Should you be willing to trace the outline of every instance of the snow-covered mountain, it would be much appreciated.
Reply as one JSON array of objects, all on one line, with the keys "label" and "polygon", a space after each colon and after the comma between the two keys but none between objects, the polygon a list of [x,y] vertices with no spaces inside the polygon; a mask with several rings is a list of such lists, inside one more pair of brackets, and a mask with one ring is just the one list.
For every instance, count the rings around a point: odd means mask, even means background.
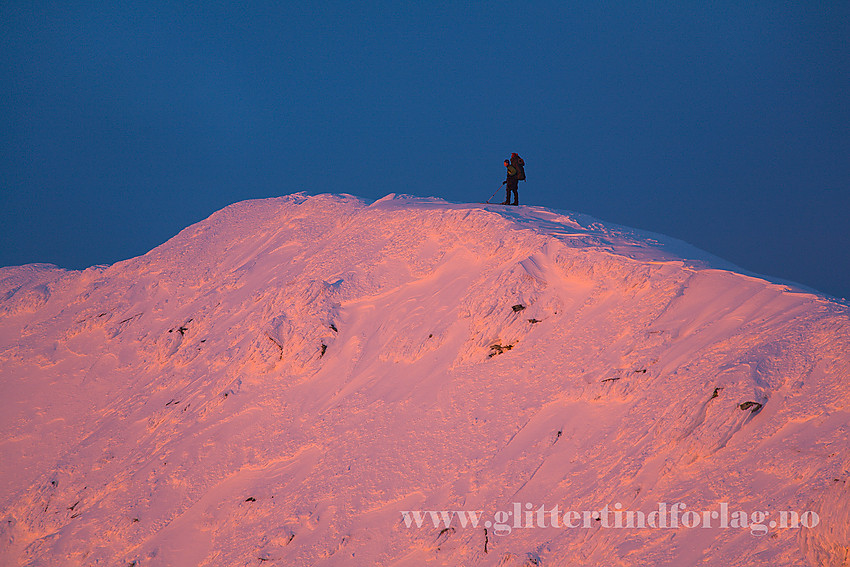
[{"label": "snow-covered mountain", "polygon": [[847,308],[815,293],[743,274],[680,242],[545,208],[462,204],[391,195],[371,204],[347,195],[297,195],[233,204],[141,257],[79,272],[38,264],[0,270],[0,565],[286,565],[483,565],[844,565],[850,560],[850,319]]}]

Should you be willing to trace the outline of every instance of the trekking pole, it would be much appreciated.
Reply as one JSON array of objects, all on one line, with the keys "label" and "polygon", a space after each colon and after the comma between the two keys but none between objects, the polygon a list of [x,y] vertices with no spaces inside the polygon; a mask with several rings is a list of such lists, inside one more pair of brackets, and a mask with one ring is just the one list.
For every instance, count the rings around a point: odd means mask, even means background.
[{"label": "trekking pole", "polygon": [[487,199],[486,204],[490,204],[490,201],[504,184],[504,182],[491,196]]}]

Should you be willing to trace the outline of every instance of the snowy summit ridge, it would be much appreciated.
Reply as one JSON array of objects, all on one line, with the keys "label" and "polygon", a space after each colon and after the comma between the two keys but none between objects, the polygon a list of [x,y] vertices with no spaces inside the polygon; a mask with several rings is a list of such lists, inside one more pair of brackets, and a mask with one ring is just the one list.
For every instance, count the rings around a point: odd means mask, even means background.
[{"label": "snowy summit ridge", "polygon": [[[422,565],[828,565],[846,561],[850,536],[848,424],[850,420],[850,321],[846,307],[816,294],[751,276],[678,241],[539,207],[509,208],[391,195],[370,204],[350,195],[297,195],[232,204],[141,257],[78,272],[38,264],[0,269],[0,518],[0,565]],[[715,511],[722,505],[749,515],[750,526],[695,528],[520,527],[492,521],[497,512],[528,508],[658,510],[659,503],[685,503],[688,510]],[[480,526],[425,522],[410,526],[411,511],[482,511]],[[782,511],[817,513],[818,526],[770,527]],[[749,513],[766,512],[763,525]]]}]

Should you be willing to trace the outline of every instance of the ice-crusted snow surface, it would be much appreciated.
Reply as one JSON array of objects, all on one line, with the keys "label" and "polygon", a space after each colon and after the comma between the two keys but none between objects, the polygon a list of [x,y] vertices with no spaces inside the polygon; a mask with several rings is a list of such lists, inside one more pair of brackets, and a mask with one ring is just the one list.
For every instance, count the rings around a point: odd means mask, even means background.
[{"label": "ice-crusted snow surface", "polygon": [[[543,208],[472,205],[393,195],[370,204],[350,195],[292,196],[232,204],[141,257],[77,272],[37,264],[0,270],[0,565],[357,565],[609,565],[842,565],[850,544],[850,320],[846,307],[813,293],[741,274],[681,242]],[[690,510],[717,510],[720,502],[744,511],[817,511],[821,522],[816,528],[776,528],[759,537],[747,529],[590,529],[522,528],[501,536],[481,527],[406,527],[401,510],[481,510],[485,519],[518,503],[581,511],[621,503],[624,509],[652,511],[661,503],[684,502]],[[739,408],[748,401],[763,405],[760,411]]]}]

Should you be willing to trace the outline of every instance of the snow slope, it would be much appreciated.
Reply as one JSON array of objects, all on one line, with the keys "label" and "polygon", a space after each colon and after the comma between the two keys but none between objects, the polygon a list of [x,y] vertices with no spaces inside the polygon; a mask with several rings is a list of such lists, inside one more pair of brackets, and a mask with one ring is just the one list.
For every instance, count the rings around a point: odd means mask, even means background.
[{"label": "snow slope", "polygon": [[[681,242],[543,208],[473,205],[390,195],[370,205],[350,195],[294,196],[232,204],[141,257],[79,272],[38,264],[0,270],[0,565],[395,565],[843,565],[850,556],[850,440],[850,321],[846,307],[813,293],[741,274]],[[501,533],[483,521],[516,506],[581,511],[613,506],[648,512],[679,501],[690,510],[763,510],[776,520],[780,511],[817,512],[816,528],[610,528],[595,519],[589,528],[524,527]],[[401,511],[481,510],[480,526],[406,525]]]}]

